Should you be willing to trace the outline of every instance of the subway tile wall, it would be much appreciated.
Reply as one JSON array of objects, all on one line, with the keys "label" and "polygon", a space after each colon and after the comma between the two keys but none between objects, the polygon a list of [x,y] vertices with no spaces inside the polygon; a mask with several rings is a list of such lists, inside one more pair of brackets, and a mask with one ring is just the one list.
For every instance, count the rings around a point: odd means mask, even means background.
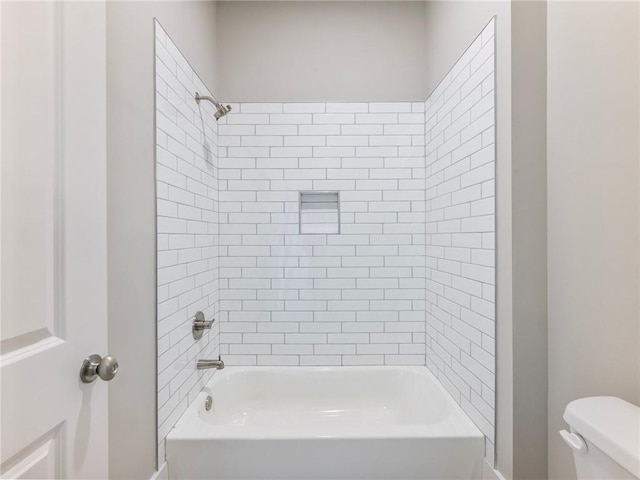
[{"label": "subway tile wall", "polygon": [[[209,92],[160,26],[156,23],[156,87],[158,234],[158,412],[159,463],[164,462],[164,438],[212,373],[195,371],[195,357],[216,357],[220,352],[228,365],[341,365],[426,364],[487,437],[487,458],[493,458],[495,402],[495,158],[494,27],[493,20],[463,55],[426,102],[370,103],[234,103],[232,113],[215,123],[212,105],[194,103],[194,91]],[[299,234],[299,195],[301,191],[340,191],[340,234]],[[197,309],[219,321],[198,343],[190,335],[190,320]]]},{"label": "subway tile wall", "polygon": [[486,440],[486,457],[492,459],[494,455],[495,395],[495,130],[494,23],[493,19],[450,71],[426,102],[426,238],[427,246],[426,269],[427,365],[484,433]]},{"label": "subway tile wall", "polygon": [[196,358],[216,358],[218,354],[219,327],[217,323],[197,341],[192,338],[191,319],[198,310],[203,311],[207,319],[218,316],[219,306],[218,207],[217,126],[213,116],[213,106],[203,101],[199,106],[194,99],[195,92],[210,95],[207,89],[157,21],[155,25],[156,126],[157,249],[158,393],[158,466],[165,460],[165,437],[212,374],[212,370],[197,371],[195,367]]},{"label": "subway tile wall", "polygon": [[[425,364],[425,167],[424,102],[406,103],[245,103],[233,105],[233,112],[219,122],[220,188],[220,239],[221,353],[229,365],[348,365]],[[299,234],[299,191],[340,191],[340,234]]]}]

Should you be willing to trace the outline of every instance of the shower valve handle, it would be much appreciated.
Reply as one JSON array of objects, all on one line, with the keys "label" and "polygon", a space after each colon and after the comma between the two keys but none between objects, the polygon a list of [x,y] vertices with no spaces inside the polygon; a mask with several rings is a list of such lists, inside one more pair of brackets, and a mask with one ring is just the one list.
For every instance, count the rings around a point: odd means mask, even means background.
[{"label": "shower valve handle", "polygon": [[192,330],[193,338],[197,340],[203,336],[204,330],[211,329],[215,319],[207,321],[204,316],[203,312],[197,311],[193,319],[192,326]]},{"label": "shower valve handle", "polygon": [[193,324],[193,328],[197,330],[201,330],[210,329],[213,323],[213,320],[209,321],[199,321],[195,320]]}]

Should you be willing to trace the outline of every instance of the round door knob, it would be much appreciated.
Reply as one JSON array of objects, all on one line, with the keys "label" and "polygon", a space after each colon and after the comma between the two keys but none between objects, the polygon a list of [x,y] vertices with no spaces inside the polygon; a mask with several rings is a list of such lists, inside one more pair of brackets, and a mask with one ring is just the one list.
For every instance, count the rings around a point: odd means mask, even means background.
[{"label": "round door knob", "polygon": [[80,376],[83,383],[91,383],[98,377],[105,381],[109,381],[114,378],[118,370],[118,362],[116,358],[108,355],[104,357],[96,354],[92,354],[84,359],[81,367]]},{"label": "round door knob", "polygon": [[98,375],[102,380],[107,381],[111,380],[116,376],[118,369],[118,362],[116,358],[112,356],[108,355],[103,357],[98,367],[97,371]]}]

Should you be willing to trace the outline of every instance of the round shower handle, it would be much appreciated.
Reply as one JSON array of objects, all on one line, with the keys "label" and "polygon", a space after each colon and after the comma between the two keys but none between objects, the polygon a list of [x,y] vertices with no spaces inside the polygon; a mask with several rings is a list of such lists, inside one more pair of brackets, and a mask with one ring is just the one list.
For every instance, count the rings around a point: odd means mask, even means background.
[{"label": "round shower handle", "polygon": [[83,383],[90,383],[94,381],[99,377],[105,381],[110,381],[116,376],[119,367],[117,359],[114,357],[109,355],[102,357],[96,354],[92,354],[85,358],[82,364],[80,372],[80,378]]}]

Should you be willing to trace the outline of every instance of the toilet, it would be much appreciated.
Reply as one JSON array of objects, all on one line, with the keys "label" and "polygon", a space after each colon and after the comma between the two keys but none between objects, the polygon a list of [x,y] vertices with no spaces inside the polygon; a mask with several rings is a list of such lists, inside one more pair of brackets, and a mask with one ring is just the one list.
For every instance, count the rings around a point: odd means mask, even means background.
[{"label": "toilet", "polygon": [[591,479],[608,480],[627,479],[636,480],[640,479],[640,407],[615,397],[587,397],[570,402],[565,409],[563,418],[570,427],[570,431],[560,430],[560,435],[573,451],[578,479]]}]

